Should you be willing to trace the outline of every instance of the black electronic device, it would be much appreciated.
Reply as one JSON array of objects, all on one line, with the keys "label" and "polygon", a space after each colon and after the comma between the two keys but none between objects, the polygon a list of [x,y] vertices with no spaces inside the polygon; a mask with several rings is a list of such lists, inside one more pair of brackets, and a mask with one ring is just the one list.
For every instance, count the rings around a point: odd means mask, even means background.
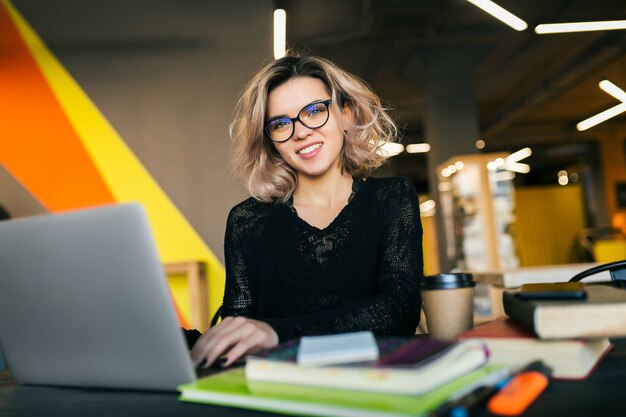
[{"label": "black electronic device", "polygon": [[595,266],[579,273],[570,279],[569,282],[577,282],[589,276],[605,271],[610,271],[611,281],[613,285],[626,290],[626,260],[622,260]]},{"label": "black electronic device", "polygon": [[587,295],[582,282],[560,282],[556,283],[539,283],[525,284],[521,286],[520,291],[515,294],[519,299],[536,300],[560,300],[585,299]]}]

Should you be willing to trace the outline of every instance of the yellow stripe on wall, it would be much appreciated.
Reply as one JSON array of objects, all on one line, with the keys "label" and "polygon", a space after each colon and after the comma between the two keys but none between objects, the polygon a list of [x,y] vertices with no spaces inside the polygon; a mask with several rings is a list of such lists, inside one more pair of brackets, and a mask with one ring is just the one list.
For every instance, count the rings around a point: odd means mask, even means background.
[{"label": "yellow stripe on wall", "polygon": [[209,301],[211,314],[219,307],[222,299],[225,273],[222,265],[198,234],[160,187],[131,150],[78,84],[74,80],[14,7],[6,0],[1,0],[7,8],[17,28],[41,69],[51,88],[82,141],[84,146],[117,202],[137,201],[143,204],[148,214],[162,262],[171,262],[193,260],[201,260],[207,262],[207,270],[209,281]]}]

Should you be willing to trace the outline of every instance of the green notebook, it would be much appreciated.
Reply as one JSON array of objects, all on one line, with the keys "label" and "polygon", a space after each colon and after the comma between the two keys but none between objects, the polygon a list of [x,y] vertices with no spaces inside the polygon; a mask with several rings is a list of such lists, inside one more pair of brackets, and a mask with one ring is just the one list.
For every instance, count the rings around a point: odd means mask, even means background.
[{"label": "green notebook", "polygon": [[417,396],[395,395],[317,387],[281,384],[246,380],[243,368],[229,370],[179,387],[181,401],[204,403],[294,415],[352,417],[388,417],[421,416],[434,409],[461,390],[468,389],[488,377],[500,374],[503,378],[507,373],[507,368],[495,366],[485,366],[461,377],[426,394]]}]

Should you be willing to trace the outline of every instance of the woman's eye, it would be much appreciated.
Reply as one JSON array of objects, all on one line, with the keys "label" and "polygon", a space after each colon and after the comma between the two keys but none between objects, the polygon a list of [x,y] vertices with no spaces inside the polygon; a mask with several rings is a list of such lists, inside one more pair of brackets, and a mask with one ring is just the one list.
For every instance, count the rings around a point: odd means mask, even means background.
[{"label": "woman's eye", "polygon": [[290,121],[289,121],[281,119],[270,122],[270,126],[271,130],[280,130],[285,128],[289,126],[290,122]]},{"label": "woman's eye", "polygon": [[325,108],[323,105],[317,104],[306,109],[305,114],[306,117],[314,117],[319,115],[324,112],[325,112]]}]

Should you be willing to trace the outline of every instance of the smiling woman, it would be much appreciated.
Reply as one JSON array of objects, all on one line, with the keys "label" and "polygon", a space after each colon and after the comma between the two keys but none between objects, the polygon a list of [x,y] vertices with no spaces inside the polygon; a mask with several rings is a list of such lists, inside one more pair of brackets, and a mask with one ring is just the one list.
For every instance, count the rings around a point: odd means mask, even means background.
[{"label": "smiling woman", "polygon": [[[314,102],[328,100],[329,118],[334,116],[334,122],[344,133],[344,146],[341,157],[341,167],[350,174],[362,176],[381,165],[386,158],[378,150],[387,142],[394,142],[397,134],[396,126],[383,108],[377,95],[373,93],[365,83],[326,60],[316,57],[301,57],[287,56],[266,66],[248,83],[238,103],[236,117],[231,127],[234,146],[233,166],[255,198],[268,202],[276,198],[286,202],[295,190],[297,180],[296,170],[284,161],[267,131],[267,125],[276,119],[287,120],[294,134],[297,126],[307,128],[295,119],[303,107]],[[299,103],[291,102],[288,96],[280,106],[278,95],[287,95],[284,85],[297,80],[309,80],[302,83],[308,88],[315,88],[310,101]],[[274,108],[270,109],[272,92],[274,94]],[[282,136],[277,142],[285,141]]]},{"label": "smiling woman", "polygon": [[385,162],[380,147],[396,138],[396,127],[381,105],[377,96],[361,81],[322,58],[289,56],[273,62],[261,70],[244,89],[231,130],[234,143],[234,166],[253,196],[232,209],[228,219],[225,243],[226,282],[221,323],[200,337],[192,349],[192,357],[197,365],[209,366],[222,355],[228,365],[243,355],[300,336],[367,330],[379,335],[413,335],[419,320],[420,302],[419,285],[423,272],[421,240],[422,233],[417,195],[412,184],[405,178],[366,178],[368,172]]},{"label": "smiling woman", "polygon": [[[291,134],[282,136],[283,140],[274,144],[280,155],[295,172],[299,184],[310,177],[317,177],[327,173],[330,168],[340,169],[340,158],[343,145],[343,138],[344,134],[338,122],[339,109],[332,107],[330,113],[334,113],[331,118],[324,100],[332,102],[326,98],[328,94],[324,85],[319,79],[307,77],[299,77],[291,80],[274,89],[269,95],[267,112],[270,116],[269,126],[274,122],[283,120],[282,125],[286,119],[291,121]],[[276,118],[275,114],[295,114],[299,115],[295,118]],[[309,102],[311,98],[319,97],[313,103]],[[304,112],[304,120],[300,120]]]}]

